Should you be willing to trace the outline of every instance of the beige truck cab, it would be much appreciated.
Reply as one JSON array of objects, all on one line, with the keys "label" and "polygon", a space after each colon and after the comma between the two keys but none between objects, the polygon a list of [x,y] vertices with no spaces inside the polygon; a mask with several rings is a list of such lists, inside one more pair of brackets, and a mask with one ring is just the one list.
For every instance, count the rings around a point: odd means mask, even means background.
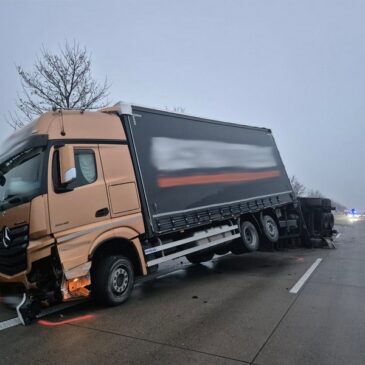
[{"label": "beige truck cab", "polygon": [[[12,135],[2,146],[0,157],[0,286],[3,290],[16,288],[30,293],[42,292],[43,297],[55,301],[88,295],[92,275],[97,275],[96,271],[104,271],[111,265],[116,267],[111,280],[114,286],[107,288],[102,281],[95,284],[102,289],[98,296],[100,300],[110,304],[116,304],[124,300],[133,286],[134,276],[146,275],[147,271],[140,240],[144,232],[144,226],[134,171],[124,131],[117,113],[70,111],[54,111],[43,115],[31,124]],[[109,257],[106,263],[103,257]],[[96,268],[96,261],[101,265]]]}]

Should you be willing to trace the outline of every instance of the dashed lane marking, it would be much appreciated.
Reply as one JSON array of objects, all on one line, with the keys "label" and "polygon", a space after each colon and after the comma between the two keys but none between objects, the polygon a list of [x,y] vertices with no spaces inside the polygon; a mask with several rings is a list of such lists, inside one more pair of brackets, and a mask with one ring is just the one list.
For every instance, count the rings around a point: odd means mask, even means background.
[{"label": "dashed lane marking", "polygon": [[15,326],[22,324],[21,320],[17,317],[15,318],[1,322],[0,323],[0,331],[2,331]]},{"label": "dashed lane marking", "polygon": [[321,258],[319,258],[315,260],[315,261],[311,266],[305,273],[291,289],[288,293],[297,294],[302,287],[309,278],[314,271],[316,269],[323,259]]}]

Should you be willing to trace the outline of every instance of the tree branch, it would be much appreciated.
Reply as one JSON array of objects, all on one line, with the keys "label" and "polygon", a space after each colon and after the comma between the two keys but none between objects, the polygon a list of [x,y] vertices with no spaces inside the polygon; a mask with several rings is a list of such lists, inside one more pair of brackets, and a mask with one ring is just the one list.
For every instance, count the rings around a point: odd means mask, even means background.
[{"label": "tree branch", "polygon": [[103,84],[99,84],[92,76],[91,67],[91,56],[87,52],[86,48],[82,48],[75,42],[71,45],[66,42],[60,49],[58,54],[53,53],[42,46],[40,58],[37,58],[32,71],[25,71],[19,64],[16,68],[20,78],[22,91],[22,96],[18,96],[16,104],[17,112],[9,113],[7,120],[8,124],[17,129],[35,118],[42,113],[49,110],[53,106],[60,108],[85,109],[90,109],[105,106],[109,88],[110,87],[106,78]]}]

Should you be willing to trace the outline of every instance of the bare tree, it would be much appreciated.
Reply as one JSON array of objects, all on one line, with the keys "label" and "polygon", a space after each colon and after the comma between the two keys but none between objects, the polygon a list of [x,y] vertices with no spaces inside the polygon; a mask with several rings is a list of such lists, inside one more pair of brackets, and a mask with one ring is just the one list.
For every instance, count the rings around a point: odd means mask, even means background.
[{"label": "bare tree", "polygon": [[326,197],[318,190],[312,189],[308,191],[307,196],[310,197],[318,198],[322,198]]},{"label": "bare tree", "polygon": [[299,181],[296,177],[297,176],[293,175],[290,180],[293,190],[296,196],[304,196],[306,191],[306,190],[305,186],[301,183]]},{"label": "bare tree", "polygon": [[[299,182],[295,175],[293,175],[290,180],[293,190],[297,197],[299,196],[304,197],[304,196],[308,197],[319,198],[325,198],[325,197],[319,190],[315,189],[307,189],[303,184]],[[335,206],[337,211],[343,211],[347,208],[345,206],[331,199],[332,205],[334,208]]]},{"label": "bare tree", "polygon": [[16,129],[31,121],[44,112],[49,110],[53,107],[64,109],[86,109],[99,108],[106,105],[105,101],[108,94],[109,85],[106,78],[104,83],[100,84],[92,78],[91,71],[91,57],[89,53],[75,42],[71,45],[66,42],[60,50],[59,54],[53,53],[45,48],[41,48],[41,57],[36,60],[33,71],[27,71],[17,64],[16,68],[21,80],[23,96],[19,96],[16,104],[17,110],[15,113],[9,113],[8,123],[15,129]]}]

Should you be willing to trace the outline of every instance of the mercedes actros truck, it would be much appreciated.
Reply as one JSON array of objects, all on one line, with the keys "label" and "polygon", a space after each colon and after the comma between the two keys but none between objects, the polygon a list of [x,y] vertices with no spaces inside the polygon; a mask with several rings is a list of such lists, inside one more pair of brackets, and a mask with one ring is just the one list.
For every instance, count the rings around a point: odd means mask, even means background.
[{"label": "mercedes actros truck", "polygon": [[11,135],[0,147],[0,294],[15,290],[25,294],[17,309],[23,322],[27,323],[34,319],[40,302],[51,304],[91,295],[104,304],[116,305],[128,300],[136,279],[156,271],[159,265],[167,261],[183,257],[195,264],[210,260],[216,255],[252,252],[293,237],[301,238],[306,245],[313,238],[331,238],[333,231],[333,217],[330,199],[296,199],[271,131],[267,129],[217,121],[127,104],[120,103],[97,112],[56,110],[45,113],[32,123]]}]

